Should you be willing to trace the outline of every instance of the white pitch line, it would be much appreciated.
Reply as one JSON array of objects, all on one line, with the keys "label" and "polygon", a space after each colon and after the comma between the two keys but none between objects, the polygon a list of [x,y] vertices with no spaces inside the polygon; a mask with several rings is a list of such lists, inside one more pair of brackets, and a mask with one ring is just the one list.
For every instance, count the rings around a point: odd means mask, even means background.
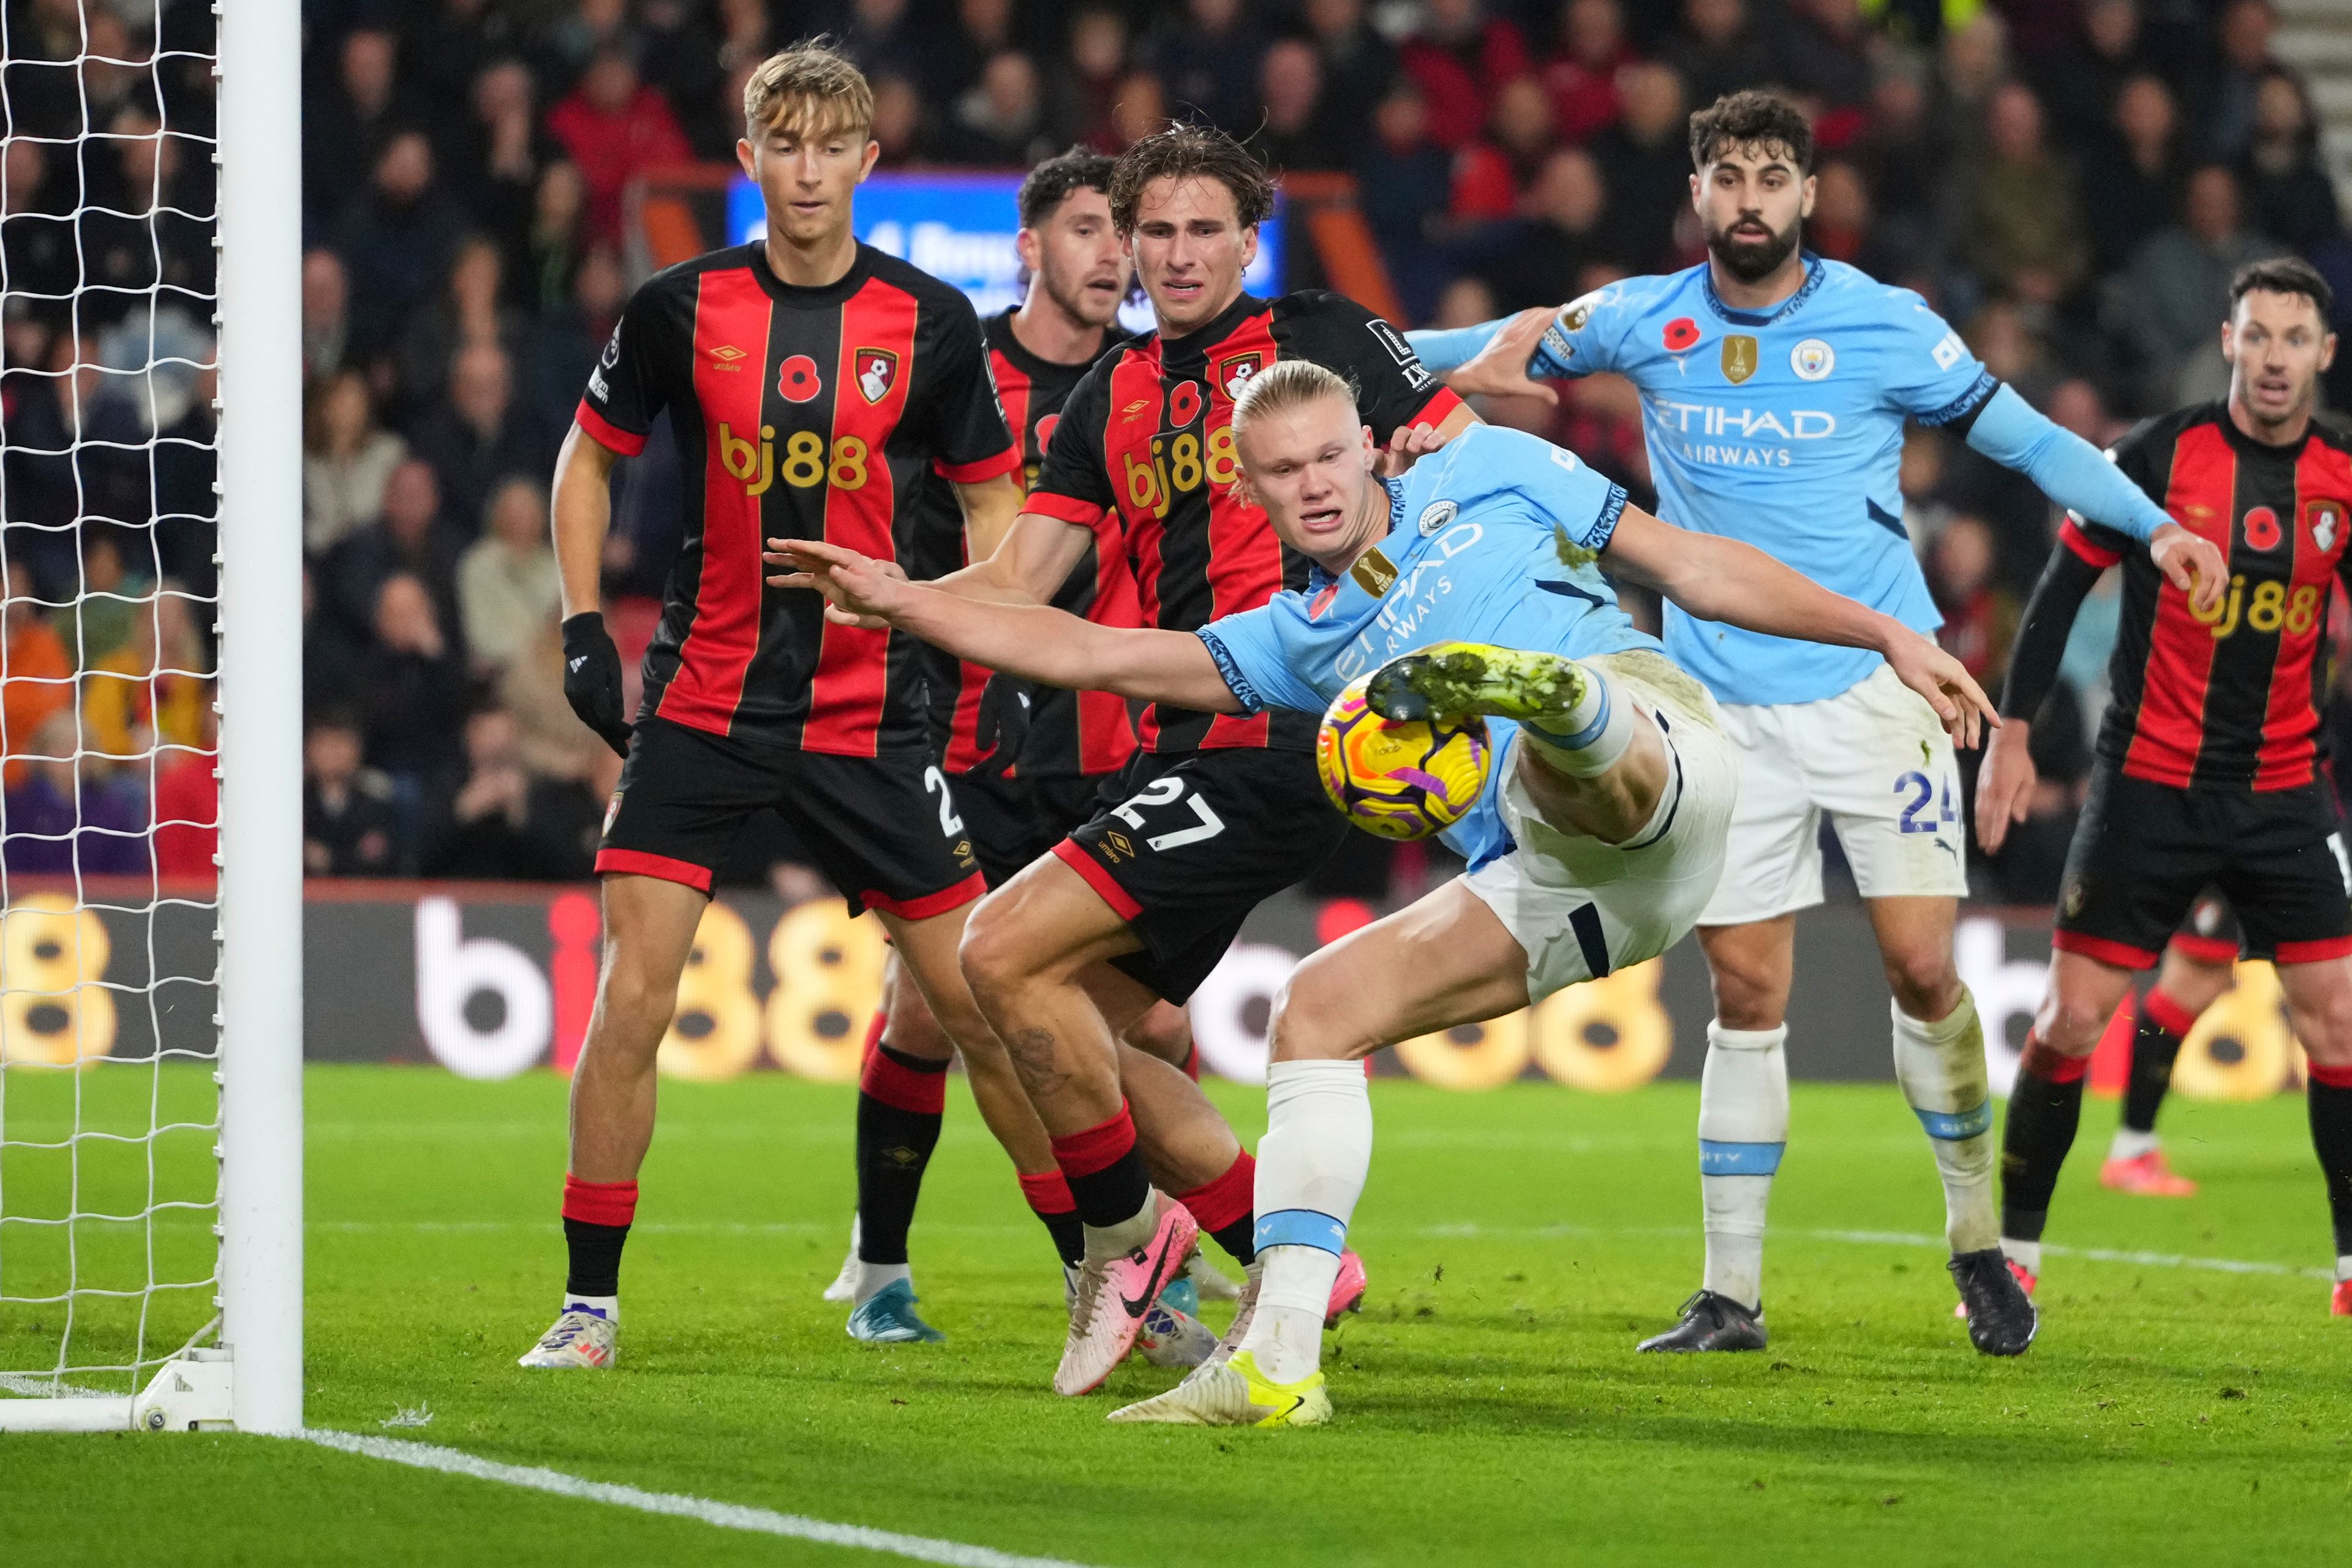
[{"label": "white pitch line", "polygon": [[651,1513],[693,1520],[719,1528],[804,1540],[848,1549],[871,1551],[954,1568],[1087,1568],[1065,1560],[1020,1555],[975,1545],[834,1522],[679,1494],[654,1492],[628,1486],[593,1481],[549,1468],[502,1464],[450,1447],[327,1429],[305,1429],[299,1435],[303,1441],[367,1458]]},{"label": "white pitch line", "polygon": [[81,1399],[102,1399],[121,1397],[49,1378],[38,1378],[12,1373],[0,1373],[0,1391],[33,1398]]},{"label": "white pitch line", "polygon": [[[2091,1261],[2250,1275],[2335,1280],[2331,1270],[2264,1261],[2208,1258],[2146,1251],[2076,1247],[2044,1242],[2042,1250],[2045,1256],[2074,1258]],[[1598,1227],[1562,1224],[1536,1226],[1489,1226],[1471,1223],[1423,1227],[1416,1234],[1428,1238],[1465,1238],[1606,1237],[1676,1237],[1689,1235],[1687,1227]],[[1785,1237],[1850,1244],[1946,1250],[1948,1245],[1945,1237],[1921,1233],[1848,1229],[1790,1228],[1771,1232]]]}]

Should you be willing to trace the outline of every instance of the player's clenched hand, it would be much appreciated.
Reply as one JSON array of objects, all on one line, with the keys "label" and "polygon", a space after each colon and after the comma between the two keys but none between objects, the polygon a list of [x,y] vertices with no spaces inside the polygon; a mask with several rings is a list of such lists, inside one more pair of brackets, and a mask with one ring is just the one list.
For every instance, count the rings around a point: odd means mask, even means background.
[{"label": "player's clenched hand", "polygon": [[1893,639],[1885,651],[1887,661],[1906,685],[1927,700],[1956,743],[1966,748],[1978,745],[1986,720],[1999,727],[1998,711],[1966,668],[1932,640],[1908,630]]},{"label": "player's clenched hand", "polygon": [[1534,352],[1556,313],[1552,308],[1539,307],[1518,312],[1477,354],[1443,377],[1456,394],[1536,397],[1554,405],[1559,401],[1556,389],[1528,377],[1528,367]]},{"label": "player's clenched hand", "polygon": [[1978,777],[1975,811],[1978,842],[1989,855],[2000,851],[2011,824],[2026,820],[2039,776],[2030,754],[2030,723],[2012,718],[1991,736]]},{"label": "player's clenched hand", "polygon": [[577,717],[623,756],[626,755],[633,728],[625,718],[621,667],[617,648],[606,630],[600,613],[592,611],[572,616],[562,623],[564,696]]},{"label": "player's clenched hand", "polygon": [[2151,558],[2168,582],[2190,597],[2194,610],[2209,616],[2218,609],[2228,574],[2221,553],[2211,542],[2173,522],[2158,528],[2149,542]]},{"label": "player's clenched hand", "polygon": [[1444,438],[1434,425],[1423,424],[1398,427],[1390,443],[1381,453],[1375,462],[1374,473],[1382,478],[1400,478],[1422,457],[1437,450],[1444,445]]},{"label": "player's clenched hand", "polygon": [[766,578],[771,586],[813,588],[822,592],[827,600],[827,620],[880,630],[888,625],[887,617],[897,605],[898,592],[907,579],[904,571],[894,563],[879,562],[847,548],[821,541],[771,539],[762,562],[796,569]]}]

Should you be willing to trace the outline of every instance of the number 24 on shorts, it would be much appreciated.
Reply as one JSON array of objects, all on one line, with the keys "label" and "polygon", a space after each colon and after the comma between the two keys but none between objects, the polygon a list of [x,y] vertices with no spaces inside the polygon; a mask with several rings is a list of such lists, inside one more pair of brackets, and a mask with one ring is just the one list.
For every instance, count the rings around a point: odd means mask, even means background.
[{"label": "number 24 on shorts", "polygon": [[1211,838],[1224,831],[1223,819],[1196,791],[1188,793],[1184,778],[1170,775],[1154,779],[1135,795],[1111,812],[1139,831],[1146,826],[1142,813],[1145,809],[1171,805],[1181,798],[1188,802],[1195,821],[1193,825],[1151,836],[1145,842],[1155,851],[1172,849]]},{"label": "number 24 on shorts", "polygon": [[1898,820],[1899,831],[1904,834],[1938,834],[1944,826],[1958,822],[1958,816],[1952,782],[1948,776],[1940,787],[1940,800],[1931,816],[1928,809],[1932,801],[1937,801],[1939,793],[1937,784],[1924,773],[1916,769],[1901,775],[1895,783],[1894,793],[1900,795],[1909,794],[1912,797],[1905,803]]}]

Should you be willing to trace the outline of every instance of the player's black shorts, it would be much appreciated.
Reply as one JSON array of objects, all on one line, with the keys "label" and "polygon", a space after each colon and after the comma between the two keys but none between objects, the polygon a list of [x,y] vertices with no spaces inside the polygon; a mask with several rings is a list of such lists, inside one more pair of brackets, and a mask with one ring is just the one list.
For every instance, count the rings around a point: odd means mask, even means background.
[{"label": "player's black shorts", "polygon": [[2221,786],[2183,790],[2128,776],[2105,765],[2095,771],[2063,879],[2054,946],[2129,968],[2150,968],[2201,894],[2210,889],[2227,900],[2237,918],[2244,953],[2284,963],[2312,962],[2352,952],[2352,902],[2336,806],[2324,784],[2273,793]]},{"label": "player's black shorts", "polygon": [[1034,778],[994,773],[976,773],[953,777],[955,803],[989,888],[998,887],[1041,857],[1105,805],[1126,798],[1115,786],[1125,778],[1124,771],[1108,775],[1065,775]]},{"label": "player's black shorts", "polygon": [[2168,943],[2169,948],[2180,950],[2189,957],[2209,963],[2232,963],[2241,953],[2244,941],[2242,928],[2227,899],[2210,889],[2198,897]]},{"label": "player's black shorts", "polygon": [[1310,752],[1238,748],[1165,756],[1139,752],[1127,771],[1124,794],[1054,847],[1129,923],[1145,949],[1113,962],[1170,1002],[1183,1003],[1222,958],[1246,916],[1261,900],[1312,873],[1336,850],[1350,828],[1324,796]]},{"label": "player's black shorts", "polygon": [[912,920],[943,912],[982,896],[984,886],[970,839],[961,830],[946,780],[926,751],[891,752],[874,757],[844,757],[790,750],[769,750],[656,718],[639,720],[606,820],[594,869],[656,877],[708,891],[735,835],[756,811],[773,806],[857,914],[868,907]]}]

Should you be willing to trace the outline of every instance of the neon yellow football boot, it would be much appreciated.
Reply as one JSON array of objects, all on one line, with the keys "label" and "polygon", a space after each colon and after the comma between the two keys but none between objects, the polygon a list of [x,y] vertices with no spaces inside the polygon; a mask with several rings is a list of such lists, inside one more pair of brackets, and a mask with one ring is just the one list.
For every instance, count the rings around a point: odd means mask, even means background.
[{"label": "neon yellow football boot", "polygon": [[1387,661],[1371,678],[1365,695],[1368,705],[1381,717],[1394,721],[1432,720],[1449,722],[1475,714],[1531,722],[1559,731],[1586,699],[1592,678],[1576,660],[1557,653],[1524,650],[1465,642],[1442,642]]},{"label": "neon yellow football boot", "polygon": [[1297,1383],[1277,1384],[1263,1375],[1251,1352],[1236,1351],[1229,1359],[1203,1363],[1175,1387],[1151,1398],[1117,1409],[1107,1418],[1113,1422],[1234,1426],[1301,1426],[1326,1424],[1331,1419],[1332,1406],[1320,1369]]}]

